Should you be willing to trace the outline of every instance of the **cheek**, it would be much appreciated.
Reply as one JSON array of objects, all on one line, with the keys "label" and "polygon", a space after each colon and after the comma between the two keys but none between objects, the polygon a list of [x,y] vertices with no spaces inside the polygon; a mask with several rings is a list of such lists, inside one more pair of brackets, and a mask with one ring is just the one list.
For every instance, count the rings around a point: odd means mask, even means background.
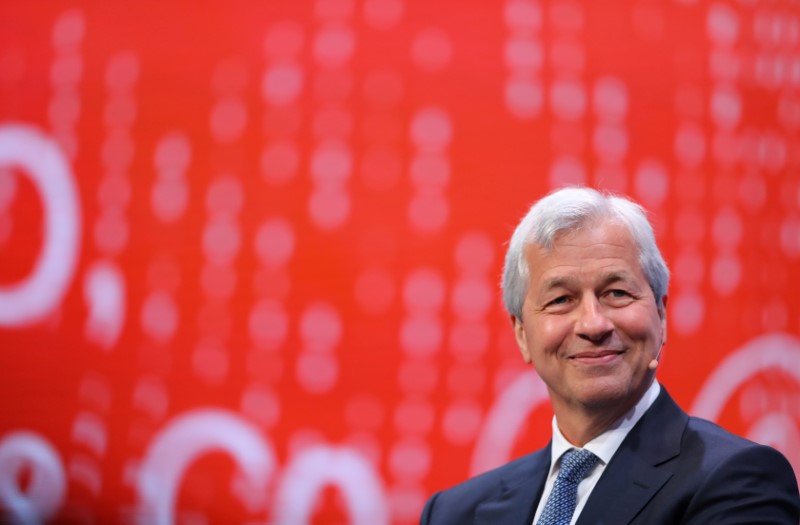
[{"label": "cheek", "polygon": [[566,318],[554,316],[539,320],[528,335],[529,339],[539,351],[547,353],[555,353],[571,332],[570,323]]}]

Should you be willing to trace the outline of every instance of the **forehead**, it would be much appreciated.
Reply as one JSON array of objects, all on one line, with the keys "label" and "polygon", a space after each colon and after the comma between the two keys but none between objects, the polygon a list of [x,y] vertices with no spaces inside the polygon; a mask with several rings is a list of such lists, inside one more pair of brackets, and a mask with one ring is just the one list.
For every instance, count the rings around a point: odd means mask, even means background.
[{"label": "forehead", "polygon": [[609,219],[600,222],[586,225],[579,228],[561,233],[555,237],[553,244],[549,248],[534,244],[527,247],[526,256],[532,280],[552,273],[567,273],[579,271],[585,273],[598,273],[623,270],[635,276],[643,276],[639,258],[640,250],[629,230],[624,224]]}]

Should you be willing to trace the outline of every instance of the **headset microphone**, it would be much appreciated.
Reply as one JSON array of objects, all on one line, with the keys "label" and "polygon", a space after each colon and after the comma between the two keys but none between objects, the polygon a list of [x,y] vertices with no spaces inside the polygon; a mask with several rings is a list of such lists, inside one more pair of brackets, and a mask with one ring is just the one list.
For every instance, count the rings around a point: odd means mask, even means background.
[{"label": "headset microphone", "polygon": [[[649,364],[648,363],[648,368],[654,372],[657,368],[659,364],[659,360],[662,348],[659,348],[659,350],[655,358],[651,360]],[[662,346],[663,348],[663,344],[662,342]]]}]

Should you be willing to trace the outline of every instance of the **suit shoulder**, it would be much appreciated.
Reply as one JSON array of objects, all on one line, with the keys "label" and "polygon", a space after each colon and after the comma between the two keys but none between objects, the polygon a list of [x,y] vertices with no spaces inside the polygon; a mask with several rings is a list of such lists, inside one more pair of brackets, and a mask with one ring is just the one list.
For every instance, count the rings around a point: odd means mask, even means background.
[{"label": "suit shoulder", "polygon": [[465,516],[473,512],[476,506],[484,501],[498,497],[502,492],[513,488],[522,483],[530,482],[538,468],[546,472],[549,465],[549,446],[545,448],[518,458],[498,467],[471,478],[436,494],[429,502],[430,507],[435,498],[437,508],[447,508],[449,513],[463,512]]},{"label": "suit shoulder", "polygon": [[702,452],[705,462],[719,463],[736,458],[740,460],[744,458],[750,458],[754,460],[765,461],[782,469],[788,468],[791,473],[791,466],[783,454],[770,446],[760,444],[739,436],[730,432],[710,421],[690,416],[683,442],[691,448],[699,448]]}]

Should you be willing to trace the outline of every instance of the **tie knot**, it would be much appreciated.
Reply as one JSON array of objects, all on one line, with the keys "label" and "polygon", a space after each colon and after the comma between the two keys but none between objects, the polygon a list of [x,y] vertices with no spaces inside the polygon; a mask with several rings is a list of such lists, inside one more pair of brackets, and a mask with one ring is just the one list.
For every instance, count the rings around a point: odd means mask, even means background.
[{"label": "tie knot", "polygon": [[559,477],[563,477],[573,483],[579,483],[597,462],[599,458],[587,449],[571,449],[562,456]]}]

